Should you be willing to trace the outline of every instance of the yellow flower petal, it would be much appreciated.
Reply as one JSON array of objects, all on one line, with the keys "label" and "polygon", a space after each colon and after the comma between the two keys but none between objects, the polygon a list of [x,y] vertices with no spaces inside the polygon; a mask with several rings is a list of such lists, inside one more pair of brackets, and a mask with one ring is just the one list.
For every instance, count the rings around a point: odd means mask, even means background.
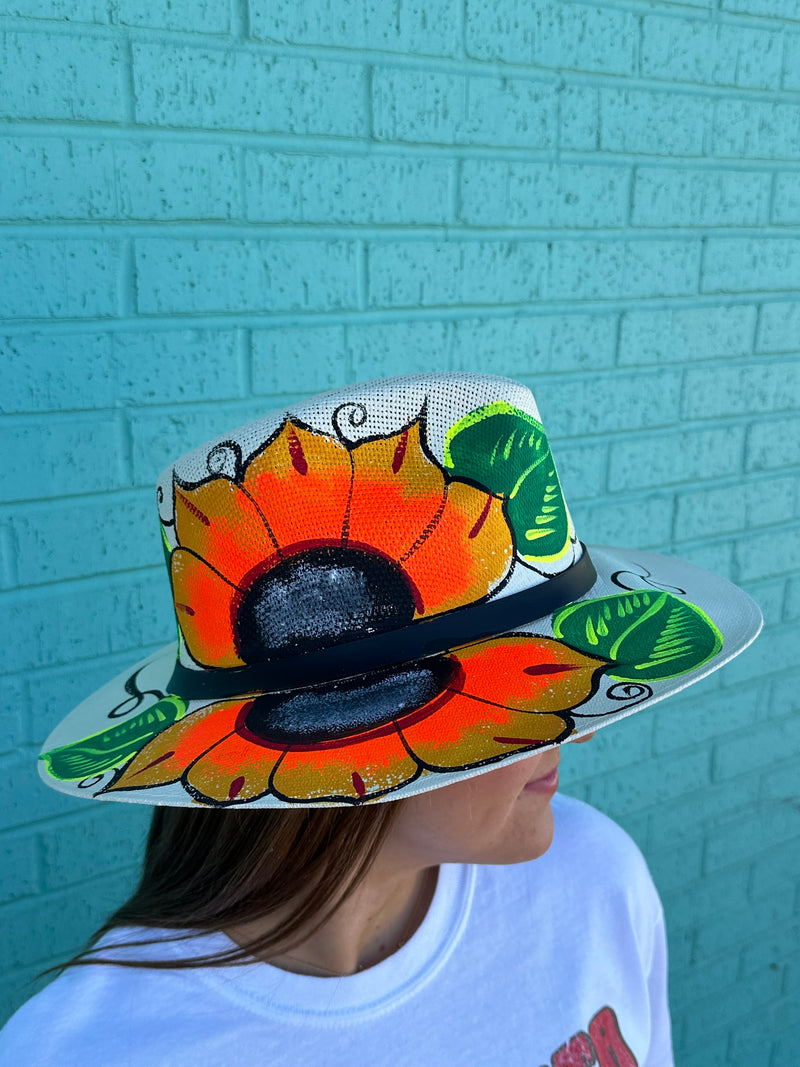
[{"label": "yellow flower petal", "polygon": [[416,777],[419,770],[418,765],[408,754],[393,724],[389,724],[386,728],[363,735],[361,740],[354,738],[313,748],[294,747],[288,751],[276,768],[272,780],[272,788],[275,793],[290,800],[311,800],[327,798],[361,799],[376,796],[398,787]]},{"label": "yellow flower petal", "polygon": [[271,771],[286,749],[254,743],[236,732],[225,737],[196,760],[186,772],[184,782],[201,800],[218,804],[249,801],[267,792]]}]

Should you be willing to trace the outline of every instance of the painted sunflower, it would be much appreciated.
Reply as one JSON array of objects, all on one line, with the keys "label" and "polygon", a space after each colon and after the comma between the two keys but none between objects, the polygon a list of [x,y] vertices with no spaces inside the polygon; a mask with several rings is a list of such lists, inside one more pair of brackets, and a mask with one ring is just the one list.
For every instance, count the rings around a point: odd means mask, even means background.
[{"label": "painted sunflower", "polygon": [[186,716],[156,736],[133,759],[108,789],[140,789],[179,781],[201,803],[218,805],[253,800],[269,793],[285,801],[347,801],[358,803],[401,788],[422,774],[460,770],[496,762],[512,752],[532,750],[567,737],[574,727],[568,711],[591,698],[607,661],[586,655],[552,639],[528,635],[510,635],[466,646],[451,653],[348,680],[276,694],[253,695],[214,703]]},{"label": "painted sunflower", "polygon": [[511,571],[514,549],[501,498],[448,475],[425,450],[419,420],[397,434],[349,445],[288,419],[265,447],[249,461],[240,481],[218,476],[189,489],[176,481],[174,517],[177,544],[169,559],[174,601],[182,637],[193,660],[205,667],[235,667],[339,643],[474,602],[497,590]]},{"label": "painted sunflower", "polygon": [[[175,541],[169,561],[176,613],[186,651],[204,668],[227,668],[287,656],[352,640],[485,599],[505,583],[514,564],[514,542],[500,496],[448,475],[426,448],[421,418],[396,434],[349,444],[288,419],[236,478],[218,476],[192,486],[176,481],[174,495]],[[359,803],[398,789],[421,775],[479,766],[565,738],[573,730],[568,711],[589,699],[607,662],[545,637],[508,634],[410,664],[306,689],[221,700],[191,712],[151,739],[116,777],[108,790],[139,789],[179,782],[201,803],[219,805],[254,800],[269,793],[286,801],[332,800]]]}]

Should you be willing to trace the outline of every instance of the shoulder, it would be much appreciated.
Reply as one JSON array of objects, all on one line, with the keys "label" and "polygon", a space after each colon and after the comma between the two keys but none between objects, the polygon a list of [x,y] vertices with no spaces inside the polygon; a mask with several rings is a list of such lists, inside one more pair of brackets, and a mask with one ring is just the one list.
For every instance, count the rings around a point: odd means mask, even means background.
[{"label": "shoulder", "polygon": [[553,856],[570,860],[582,859],[596,861],[613,858],[615,863],[623,865],[632,872],[648,873],[646,863],[641,851],[631,836],[611,818],[585,802],[563,794],[556,794],[552,803],[554,819],[554,837],[551,849]]},{"label": "shoulder", "polygon": [[551,849],[542,858],[556,879],[562,882],[580,886],[590,884],[595,898],[601,897],[610,902],[625,903],[626,908],[635,910],[643,918],[657,918],[661,912],[661,903],[644,856],[632,837],[613,820],[587,803],[558,793],[552,803],[555,830]]},{"label": "shoulder", "polygon": [[[118,1062],[111,1050],[126,1047],[126,1042],[140,1043],[132,1030],[151,1012],[173,1000],[186,1001],[186,973],[173,968],[157,969],[96,964],[67,968],[47,986],[20,1007],[0,1032],[0,1063],[24,1062],[30,1067],[44,1067],[57,1063],[64,1067],[93,1062],[109,1065]],[[154,931],[120,927],[105,936],[98,945],[108,948],[152,935]],[[157,960],[169,958],[162,945],[126,950],[124,958]]]}]

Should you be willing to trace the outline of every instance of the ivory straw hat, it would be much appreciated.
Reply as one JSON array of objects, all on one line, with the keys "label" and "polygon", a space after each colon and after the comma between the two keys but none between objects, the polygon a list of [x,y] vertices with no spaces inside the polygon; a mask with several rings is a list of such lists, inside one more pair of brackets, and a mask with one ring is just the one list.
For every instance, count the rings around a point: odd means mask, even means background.
[{"label": "ivory straw hat", "polygon": [[158,480],[158,508],[178,627],[178,640],[128,670],[81,703],[53,730],[40,755],[39,771],[47,784],[72,795],[159,805],[244,807],[341,806],[396,799],[446,785],[604,727],[686,688],[727,663],[753,641],[762,627],[761,610],[745,592],[721,577],[678,559],[635,549],[587,545],[578,540],[533,395],[527,387],[505,378],[470,374],[430,374],[376,380],[319,395],[233,431],[179,458]]}]

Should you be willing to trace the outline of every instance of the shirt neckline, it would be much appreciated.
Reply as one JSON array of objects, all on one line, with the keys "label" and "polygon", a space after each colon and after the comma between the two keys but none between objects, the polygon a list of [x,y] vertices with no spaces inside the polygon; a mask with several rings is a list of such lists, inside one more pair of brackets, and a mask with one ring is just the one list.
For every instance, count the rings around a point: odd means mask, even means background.
[{"label": "shirt neckline", "polygon": [[[406,999],[433,978],[449,957],[462,935],[468,919],[474,893],[476,874],[476,865],[441,864],[436,889],[426,916],[410,939],[396,952],[379,963],[353,975],[330,977],[296,974],[261,961],[218,968],[200,968],[182,972],[212,987],[220,995],[257,1014],[304,1022],[339,1024],[346,1018],[354,1022],[378,1015]],[[219,932],[201,938],[203,954],[236,949],[235,944],[225,933]],[[165,953],[177,958],[192,954],[196,947],[189,941],[173,943],[164,941]]]}]

